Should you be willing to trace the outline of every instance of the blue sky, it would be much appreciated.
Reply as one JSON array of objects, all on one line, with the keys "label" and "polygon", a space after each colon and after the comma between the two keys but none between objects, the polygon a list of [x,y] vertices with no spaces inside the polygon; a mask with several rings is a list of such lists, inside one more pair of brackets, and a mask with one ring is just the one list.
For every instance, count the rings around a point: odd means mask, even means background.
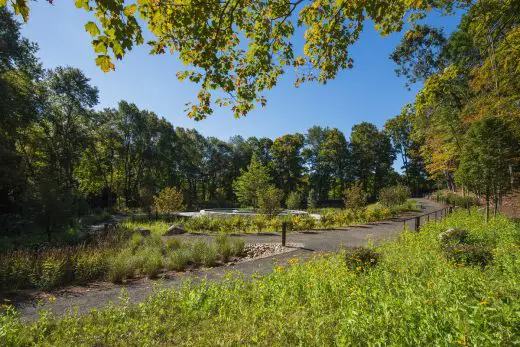
[{"label": "blue sky", "polygon": [[[351,48],[351,56],[355,60],[354,69],[341,72],[336,80],[330,81],[324,86],[316,83],[304,84],[297,89],[293,87],[294,77],[291,73],[287,74],[274,89],[266,93],[268,104],[263,109],[259,106],[245,118],[235,119],[228,109],[216,107],[213,115],[207,119],[199,122],[191,120],[183,112],[185,103],[196,99],[197,87],[189,82],[179,82],[175,76],[176,72],[184,67],[173,55],[149,56],[147,46],[137,47],[116,64],[116,72],[104,73],[94,64],[95,54],[91,47],[89,34],[84,31],[84,24],[91,19],[91,15],[75,8],[73,1],[59,0],[50,5],[46,1],[31,2],[32,9],[30,21],[23,26],[23,35],[39,44],[40,50],[38,54],[46,68],[61,66],[72,66],[82,69],[100,91],[100,103],[97,108],[115,107],[118,101],[124,99],[167,119],[175,126],[194,128],[206,136],[214,136],[225,140],[234,135],[265,137],[275,138],[284,134],[298,132],[305,133],[307,129],[314,125],[337,127],[348,136],[353,125],[363,121],[369,121],[381,128],[386,120],[398,114],[403,105],[413,100],[418,86],[409,91],[404,86],[404,80],[395,76],[395,65],[388,57],[398,43],[402,34],[395,34],[383,38],[368,24],[358,43]],[[442,17],[434,12],[427,21],[433,24],[444,27],[447,32],[454,30],[460,16]]]}]

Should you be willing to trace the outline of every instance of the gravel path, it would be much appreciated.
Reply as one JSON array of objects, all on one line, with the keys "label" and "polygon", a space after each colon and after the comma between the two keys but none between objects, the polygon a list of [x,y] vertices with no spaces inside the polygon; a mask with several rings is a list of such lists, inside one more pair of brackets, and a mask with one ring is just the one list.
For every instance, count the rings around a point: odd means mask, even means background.
[{"label": "gravel path", "polygon": [[[308,259],[319,252],[336,252],[342,247],[364,246],[370,240],[376,244],[395,238],[403,229],[403,218],[408,218],[415,214],[407,214],[401,218],[363,225],[354,226],[339,230],[292,232],[287,234],[287,242],[304,245],[290,252],[246,262],[241,262],[228,266],[224,266],[208,269],[201,269],[188,273],[159,281],[155,281],[143,279],[127,285],[115,285],[99,283],[82,290],[60,291],[52,300],[42,300],[39,304],[31,299],[19,298],[13,302],[23,319],[34,320],[38,318],[38,309],[50,310],[57,315],[62,315],[76,310],[82,314],[94,308],[101,308],[110,302],[118,303],[122,288],[126,290],[131,302],[136,303],[144,300],[151,294],[154,287],[165,288],[173,288],[178,287],[188,279],[198,281],[204,278],[210,281],[218,281],[229,272],[238,272],[245,275],[260,274],[268,274],[276,265],[285,265],[290,258]],[[232,235],[232,237],[243,238],[246,243],[264,243],[281,242],[281,237],[279,233],[266,233],[262,234]],[[432,212],[443,207],[437,203],[424,199],[417,199],[422,205],[422,214]],[[211,240],[214,236],[195,234],[185,234],[176,237],[186,240]],[[406,223],[413,230],[413,220]]]}]

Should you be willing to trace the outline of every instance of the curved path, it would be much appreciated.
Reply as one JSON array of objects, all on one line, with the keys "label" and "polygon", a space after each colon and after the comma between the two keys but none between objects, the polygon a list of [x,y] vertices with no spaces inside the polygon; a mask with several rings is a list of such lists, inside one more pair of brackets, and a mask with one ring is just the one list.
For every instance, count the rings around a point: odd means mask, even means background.
[{"label": "curved path", "polygon": [[[403,229],[403,219],[415,215],[410,213],[400,218],[368,224],[353,226],[343,229],[320,231],[314,231],[292,232],[287,234],[287,242],[304,244],[303,248],[298,248],[294,251],[248,262],[243,262],[232,265],[198,270],[174,277],[158,281],[144,280],[128,285],[95,284],[80,291],[68,290],[61,290],[55,293],[53,300],[42,300],[38,303],[31,299],[21,297],[14,300],[14,304],[22,318],[29,320],[37,320],[39,309],[49,310],[58,316],[75,310],[83,314],[94,308],[101,308],[110,302],[117,303],[121,294],[121,289],[125,289],[132,303],[143,301],[152,293],[154,287],[165,288],[173,288],[178,287],[188,279],[196,281],[205,278],[210,281],[218,281],[226,274],[230,272],[239,272],[246,275],[257,274],[268,274],[276,265],[285,265],[289,259],[295,258],[306,259],[310,258],[318,252],[332,252],[337,251],[342,247],[364,246],[369,240],[376,244],[395,238]],[[279,233],[235,235],[231,236],[243,238],[246,243],[265,242],[280,242],[281,238]],[[422,210],[419,214],[429,213],[441,209],[443,205],[424,199],[416,199],[422,206]],[[177,237],[187,240],[210,239],[214,236],[192,234],[186,234]],[[413,220],[406,224],[413,229]]]}]

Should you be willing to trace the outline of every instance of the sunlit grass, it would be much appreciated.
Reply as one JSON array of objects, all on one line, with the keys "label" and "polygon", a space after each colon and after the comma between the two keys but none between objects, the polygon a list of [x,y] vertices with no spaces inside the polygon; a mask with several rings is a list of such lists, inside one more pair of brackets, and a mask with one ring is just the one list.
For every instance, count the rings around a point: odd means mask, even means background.
[{"label": "sunlit grass", "polygon": [[[184,345],[194,346],[221,345],[373,345],[493,345],[510,346],[520,343],[519,317],[520,313],[520,227],[501,216],[487,225],[475,211],[471,216],[464,211],[454,214],[442,221],[425,225],[420,233],[405,232],[396,240],[374,249],[381,256],[376,266],[364,272],[348,269],[342,254],[320,258],[307,262],[291,261],[292,265],[278,268],[270,275],[250,280],[230,277],[221,283],[204,284],[179,290],[162,290],[143,303],[135,306],[125,303],[83,316],[72,316],[59,320],[44,316],[35,324],[21,323],[13,312],[0,318],[4,329],[0,339],[2,344],[85,345]],[[467,228],[473,241],[491,247],[494,261],[485,268],[456,264],[446,258],[438,234],[452,227]]]}]

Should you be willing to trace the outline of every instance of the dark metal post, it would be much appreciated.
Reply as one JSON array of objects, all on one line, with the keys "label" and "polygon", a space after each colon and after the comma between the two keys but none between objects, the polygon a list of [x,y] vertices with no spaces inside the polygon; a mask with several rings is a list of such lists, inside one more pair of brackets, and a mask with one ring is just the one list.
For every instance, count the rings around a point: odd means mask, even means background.
[{"label": "dark metal post", "polygon": [[406,221],[408,220],[404,220],[403,223],[403,230],[407,229],[406,228]]},{"label": "dark metal post", "polygon": [[286,236],[287,226],[287,222],[283,222],[282,225],[282,246],[286,246]]},{"label": "dark metal post", "polygon": [[418,231],[420,227],[420,216],[419,216],[415,218],[415,231]]}]

